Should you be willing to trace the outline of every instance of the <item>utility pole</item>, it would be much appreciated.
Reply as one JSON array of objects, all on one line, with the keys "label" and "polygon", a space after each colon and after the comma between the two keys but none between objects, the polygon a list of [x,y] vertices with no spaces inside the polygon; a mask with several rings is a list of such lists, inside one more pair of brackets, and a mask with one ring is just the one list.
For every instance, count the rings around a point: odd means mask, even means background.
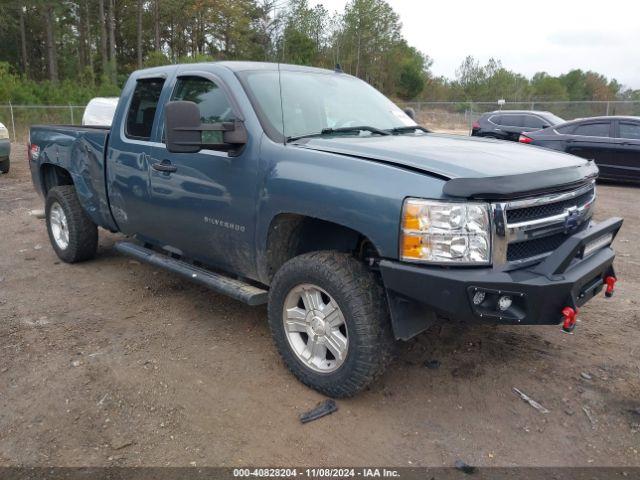
[{"label": "utility pole", "polygon": [[25,16],[24,8],[21,4],[18,6],[19,10],[19,22],[20,26],[21,48],[21,52],[23,68],[23,72],[25,77],[29,78],[29,70],[27,54],[26,41]]},{"label": "utility pole", "polygon": [[142,68],[142,57],[143,59],[142,50],[142,27],[143,7],[142,0],[138,0],[137,5],[137,10],[138,8],[137,15],[137,57],[138,69]]}]

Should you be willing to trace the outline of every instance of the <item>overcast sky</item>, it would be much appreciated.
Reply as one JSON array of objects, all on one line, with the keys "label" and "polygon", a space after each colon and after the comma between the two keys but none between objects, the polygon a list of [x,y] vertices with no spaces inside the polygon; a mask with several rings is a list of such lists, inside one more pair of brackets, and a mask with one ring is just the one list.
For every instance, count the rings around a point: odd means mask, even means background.
[{"label": "overcast sky", "polygon": [[[640,0],[532,0],[519,2],[503,0],[386,0],[399,15],[403,26],[403,34],[410,44],[433,58],[433,74],[454,78],[456,69],[467,55],[472,55],[484,63],[491,57],[501,60],[505,68],[530,76],[541,70],[556,76],[573,68],[597,71],[635,89],[640,88]],[[321,3],[331,11],[343,10],[346,0],[310,0],[310,4]]]}]

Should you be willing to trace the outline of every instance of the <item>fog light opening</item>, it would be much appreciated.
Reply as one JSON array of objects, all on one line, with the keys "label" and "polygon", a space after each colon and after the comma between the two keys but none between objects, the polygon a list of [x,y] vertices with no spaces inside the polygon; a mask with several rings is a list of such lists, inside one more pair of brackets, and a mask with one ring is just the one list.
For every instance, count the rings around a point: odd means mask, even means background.
[{"label": "fog light opening", "polygon": [[498,302],[498,306],[499,310],[504,312],[510,308],[512,304],[512,299],[510,296],[504,295],[499,298]]},{"label": "fog light opening", "polygon": [[486,297],[486,293],[482,291],[476,291],[474,295],[472,300],[474,305],[480,305],[484,301]]}]

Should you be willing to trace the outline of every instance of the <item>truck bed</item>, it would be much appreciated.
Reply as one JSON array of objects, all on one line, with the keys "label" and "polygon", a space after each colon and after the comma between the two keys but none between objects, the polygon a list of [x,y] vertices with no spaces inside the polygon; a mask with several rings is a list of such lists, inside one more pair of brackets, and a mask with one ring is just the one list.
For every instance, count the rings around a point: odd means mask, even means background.
[{"label": "truck bed", "polygon": [[110,230],[117,230],[111,214],[106,190],[105,179],[106,168],[105,156],[110,130],[109,126],[47,125],[33,125],[30,130],[30,144],[39,146],[39,153],[36,158],[32,158],[31,170],[34,177],[34,183],[44,191],[46,187],[42,170],[44,164],[57,165],[70,172],[80,201],[88,214],[96,224]]}]

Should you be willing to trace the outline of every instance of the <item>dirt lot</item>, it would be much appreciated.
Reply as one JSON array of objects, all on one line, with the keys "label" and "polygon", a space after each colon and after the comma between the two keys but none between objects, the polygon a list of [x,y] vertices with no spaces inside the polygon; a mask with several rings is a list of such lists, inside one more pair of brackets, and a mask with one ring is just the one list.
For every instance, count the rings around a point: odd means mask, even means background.
[{"label": "dirt lot", "polygon": [[[567,336],[557,327],[448,326],[436,328],[401,346],[400,357],[372,389],[353,399],[339,401],[338,413],[302,426],[297,416],[323,398],[294,380],[280,361],[269,336],[265,308],[252,308],[115,253],[112,246],[119,236],[102,232],[97,260],[71,267],[58,261],[49,245],[43,221],[29,215],[29,210],[43,207],[31,186],[23,147],[15,145],[11,174],[0,177],[0,465],[213,465],[337,465],[450,466],[458,458],[475,465],[640,465],[640,320],[639,316],[640,256],[636,241],[640,233],[640,188],[601,186],[597,217],[624,215],[627,221],[617,241],[619,287],[614,299],[597,298],[584,308],[575,336]],[[550,409],[548,414],[539,413],[513,393],[515,386]],[[439,360],[439,368],[425,368],[425,361]]]}]

